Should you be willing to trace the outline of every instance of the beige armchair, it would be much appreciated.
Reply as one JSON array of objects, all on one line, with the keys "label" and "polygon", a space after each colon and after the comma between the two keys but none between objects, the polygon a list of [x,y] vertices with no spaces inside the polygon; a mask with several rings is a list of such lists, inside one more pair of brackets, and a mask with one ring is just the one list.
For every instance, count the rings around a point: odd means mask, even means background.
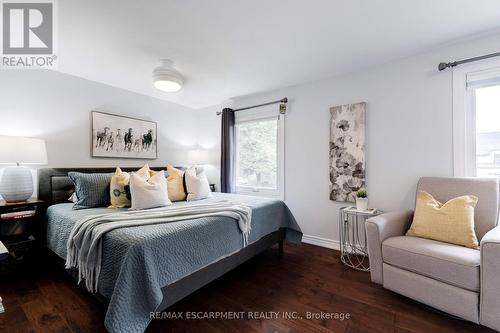
[{"label": "beige armchair", "polygon": [[422,238],[405,236],[412,222],[413,211],[390,212],[368,219],[365,226],[366,230],[370,265],[371,281],[381,284],[388,289],[458,317],[487,326],[500,331],[500,229],[497,225],[499,210],[499,181],[495,179],[471,178],[447,178],[425,177],[418,180],[417,191],[423,190],[432,194],[437,200],[444,202],[461,195],[471,194],[479,198],[475,211],[475,229],[480,245],[480,250],[470,249],[465,247]]}]

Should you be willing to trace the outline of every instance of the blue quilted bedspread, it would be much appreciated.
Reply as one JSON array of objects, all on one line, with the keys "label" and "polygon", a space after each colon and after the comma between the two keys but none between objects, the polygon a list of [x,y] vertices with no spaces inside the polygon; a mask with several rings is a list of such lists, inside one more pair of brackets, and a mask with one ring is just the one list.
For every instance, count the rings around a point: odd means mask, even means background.
[{"label": "blue quilted bedspread", "polygon": [[[104,236],[101,271],[99,279],[99,293],[110,299],[105,321],[106,328],[111,332],[144,332],[150,321],[150,312],[155,311],[163,299],[161,288],[178,280],[218,260],[243,248],[243,239],[236,220],[230,218],[220,217],[206,217],[185,221],[124,228],[111,231]],[[213,198],[203,200],[204,202],[225,199],[247,203],[252,209],[252,228],[249,239],[250,244],[282,227],[286,228],[286,239],[296,243],[301,241],[302,234],[298,225],[287,207],[282,201],[250,196],[216,193]],[[49,248],[62,258],[66,259],[66,244],[73,225],[81,218],[87,215],[117,211],[106,208],[99,208],[79,210],[72,210],[72,203],[52,205],[48,210],[47,243]],[[179,202],[174,205],[191,205],[197,202]]]}]

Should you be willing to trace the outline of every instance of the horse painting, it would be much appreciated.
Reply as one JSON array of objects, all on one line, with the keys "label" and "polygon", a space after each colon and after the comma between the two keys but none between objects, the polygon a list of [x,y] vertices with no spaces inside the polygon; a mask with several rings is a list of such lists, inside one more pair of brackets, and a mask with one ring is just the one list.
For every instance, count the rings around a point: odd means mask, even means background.
[{"label": "horse painting", "polygon": [[110,129],[109,127],[105,127],[103,131],[99,132],[99,130],[96,135],[96,148],[98,147],[102,147],[105,145],[108,135]]},{"label": "horse painting", "polygon": [[151,128],[146,135],[145,133],[143,136],[143,140],[142,145],[143,150],[149,151],[149,150],[151,147],[153,140],[153,131]]},{"label": "horse painting", "polygon": [[124,139],[124,145],[126,152],[128,149],[129,153],[132,149],[132,146],[134,139],[133,129],[131,128],[129,128],[128,132],[125,134]]},{"label": "horse painting", "polygon": [[93,111],[92,114],[93,135],[92,156],[97,157],[136,158],[142,158],[153,159],[157,158],[157,147],[156,124],[150,121],[142,120]]}]

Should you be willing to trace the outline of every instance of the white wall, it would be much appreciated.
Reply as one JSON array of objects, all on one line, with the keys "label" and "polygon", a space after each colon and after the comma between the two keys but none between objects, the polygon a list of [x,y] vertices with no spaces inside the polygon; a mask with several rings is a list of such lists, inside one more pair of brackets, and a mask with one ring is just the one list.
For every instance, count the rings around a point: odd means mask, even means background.
[{"label": "white wall", "polygon": [[[328,246],[334,246],[338,237],[338,209],[349,204],[329,201],[329,108],[337,105],[364,101],[368,103],[367,116],[367,187],[369,194],[370,206],[386,210],[412,208],[416,183],[420,176],[449,176],[453,175],[452,154],[452,104],[451,71],[437,72],[438,62],[455,60],[499,51],[500,35],[464,42],[390,64],[352,74],[251,96],[235,98],[232,107],[245,106],[288,97],[290,101],[286,118],[285,177],[285,199],[306,235],[314,236],[307,239]],[[208,119],[215,117],[207,113]]]},{"label": "white wall", "polygon": [[[167,163],[183,165],[188,163],[186,151],[198,146],[198,137],[196,113],[191,109],[161,100],[61,73],[43,70],[2,70],[0,74],[0,135],[12,135],[37,137],[45,139],[47,144],[49,167],[77,167],[122,166],[139,166],[146,162],[153,166],[163,166]],[[156,121],[158,125],[158,160],[147,160],[92,158],[90,154],[90,137],[91,129],[90,110],[103,111]]]},{"label": "white wall", "polygon": [[202,149],[209,151],[209,159],[207,165],[204,166],[204,169],[210,182],[216,184],[217,190],[220,190],[220,149],[221,117],[216,115],[216,112],[221,110],[220,106],[214,106],[196,110],[195,114],[197,126],[197,140],[198,146]]}]

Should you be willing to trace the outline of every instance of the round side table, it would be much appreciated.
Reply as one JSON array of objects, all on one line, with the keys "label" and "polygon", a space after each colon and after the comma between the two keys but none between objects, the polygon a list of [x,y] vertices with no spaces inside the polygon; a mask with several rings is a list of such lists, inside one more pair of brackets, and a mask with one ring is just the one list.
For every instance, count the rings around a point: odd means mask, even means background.
[{"label": "round side table", "polygon": [[379,215],[383,212],[379,210],[363,212],[358,211],[353,207],[341,207],[339,213],[339,230],[340,240],[341,262],[347,266],[360,271],[369,271],[369,267],[365,226],[366,219]]}]

